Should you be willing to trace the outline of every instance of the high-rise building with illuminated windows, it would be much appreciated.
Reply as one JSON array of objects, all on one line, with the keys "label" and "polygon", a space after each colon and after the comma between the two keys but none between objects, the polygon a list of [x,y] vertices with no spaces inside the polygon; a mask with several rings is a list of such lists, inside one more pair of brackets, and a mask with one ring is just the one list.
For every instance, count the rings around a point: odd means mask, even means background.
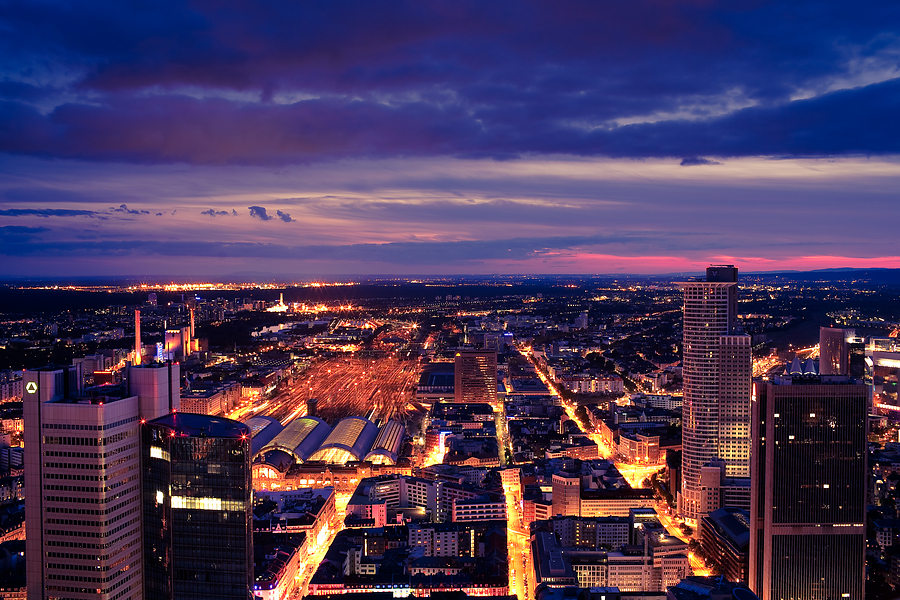
[{"label": "high-rise building with illuminated windows", "polygon": [[248,600],[253,580],[252,493],[250,461],[251,451],[250,428],[242,423],[219,417],[182,413],[175,413],[143,424],[141,430],[144,545],[144,599],[149,600]]},{"label": "high-rise building with illuminated windows", "polygon": [[785,598],[826,598],[859,600],[863,598],[865,579],[868,386],[846,376],[819,375],[797,369],[794,374],[754,382],[753,407],[753,449],[751,500],[749,586],[763,600],[779,600]]},{"label": "high-rise building with illuminated windows", "polygon": [[740,334],[737,330],[737,268],[731,265],[708,267],[705,281],[694,281],[679,284],[684,293],[683,332],[683,378],[684,382],[682,487],[678,499],[680,511],[688,522],[694,523],[707,512],[718,508],[715,503],[704,502],[704,490],[701,484],[701,470],[713,461],[724,465],[724,478],[745,478],[749,476],[750,392],[752,369],[750,336]]},{"label": "high-rise building with illuminated windows", "polygon": [[23,376],[25,392],[23,399],[26,483],[26,564],[28,599],[66,598],[109,600],[142,598],[141,490],[140,483],[140,419],[154,419],[179,406],[178,365],[158,364],[128,368],[125,384],[82,389],[81,365],[27,370]]},{"label": "high-rise building with illuminated windows", "polygon": [[497,400],[497,351],[493,349],[459,349],[455,355],[455,401],[463,403],[489,403],[494,404]]}]

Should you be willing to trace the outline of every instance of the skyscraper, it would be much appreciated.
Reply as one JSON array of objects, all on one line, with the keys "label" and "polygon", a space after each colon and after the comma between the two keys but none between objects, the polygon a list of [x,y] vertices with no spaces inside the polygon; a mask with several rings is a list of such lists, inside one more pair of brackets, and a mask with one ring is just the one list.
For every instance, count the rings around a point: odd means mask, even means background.
[{"label": "skyscraper", "polygon": [[783,598],[806,598],[863,599],[865,583],[867,434],[868,386],[844,376],[799,374],[754,382],[750,570],[750,587],[763,600],[779,600]]},{"label": "skyscraper", "polygon": [[749,472],[750,394],[752,367],[750,337],[736,332],[737,302],[737,268],[731,265],[708,267],[705,281],[680,283],[684,293],[683,341],[683,378],[684,382],[682,487],[679,497],[679,508],[685,519],[695,524],[702,515],[701,507],[718,508],[702,502],[701,469],[711,461],[718,460],[724,462],[724,476],[729,477],[747,477]]},{"label": "skyscraper", "polygon": [[826,327],[820,327],[819,348],[819,374],[824,375],[846,375],[848,371],[848,363],[849,356],[846,338],[855,334],[854,330],[845,330],[840,328]]},{"label": "skyscraper", "polygon": [[[24,376],[26,392],[23,401],[25,424],[26,517],[29,524],[26,545],[28,598],[136,599],[142,597],[139,427],[141,418],[157,418],[179,404],[177,364],[173,386],[167,385],[173,366],[156,364],[129,368],[127,377],[134,379],[126,385],[81,389],[81,366],[27,370]],[[153,391],[162,380],[164,402]],[[174,385],[174,398],[168,397]]]},{"label": "skyscraper", "polygon": [[455,359],[455,402],[472,403],[477,402],[494,404],[497,399],[497,350],[461,349],[456,352]]},{"label": "skyscraper", "polygon": [[247,599],[251,593],[253,577],[251,454],[251,429],[242,423],[218,417],[181,413],[168,415],[143,424],[141,435],[144,541],[144,599],[151,600]]}]

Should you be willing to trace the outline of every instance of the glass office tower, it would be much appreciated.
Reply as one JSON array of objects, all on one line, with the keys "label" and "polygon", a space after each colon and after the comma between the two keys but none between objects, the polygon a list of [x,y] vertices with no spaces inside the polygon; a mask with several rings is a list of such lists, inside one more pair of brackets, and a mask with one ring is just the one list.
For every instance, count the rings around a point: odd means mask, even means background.
[{"label": "glass office tower", "polygon": [[252,523],[251,519],[252,495],[250,460],[250,430],[246,425],[232,420],[204,415],[177,413],[148,422],[142,426],[142,468],[143,472],[145,600],[218,600],[235,599],[246,600],[250,597],[253,573]]},{"label": "glass office tower", "polygon": [[824,598],[862,600],[865,590],[867,443],[868,386],[845,376],[802,374],[776,377],[769,381],[758,380],[754,383],[752,491],[749,570],[751,589],[763,600],[777,600],[789,598]]}]

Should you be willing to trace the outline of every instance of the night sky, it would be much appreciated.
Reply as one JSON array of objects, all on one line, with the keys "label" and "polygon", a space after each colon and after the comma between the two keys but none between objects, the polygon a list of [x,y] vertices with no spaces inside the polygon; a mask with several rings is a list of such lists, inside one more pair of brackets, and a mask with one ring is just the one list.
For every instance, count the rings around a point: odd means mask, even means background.
[{"label": "night sky", "polygon": [[0,4],[0,277],[122,276],[219,278],[249,273],[297,278],[371,274],[556,273],[674,273],[700,270],[711,262],[735,262],[743,271],[900,266],[900,2],[634,1],[351,1],[67,2],[14,0]]}]

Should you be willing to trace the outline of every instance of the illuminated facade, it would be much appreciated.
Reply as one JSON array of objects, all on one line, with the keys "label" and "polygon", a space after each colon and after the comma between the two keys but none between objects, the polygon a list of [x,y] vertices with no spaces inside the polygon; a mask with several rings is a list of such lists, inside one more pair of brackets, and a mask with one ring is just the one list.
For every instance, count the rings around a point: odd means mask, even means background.
[{"label": "illuminated facade", "polygon": [[[141,599],[141,550],[139,456],[136,447],[138,426],[138,397],[82,399],[81,376],[75,369],[43,369],[25,372],[24,417],[25,421],[26,517],[28,525],[26,541],[28,597],[38,599],[67,597],[109,599],[115,597]],[[115,523],[117,531],[111,532],[111,523]]]},{"label": "illuminated facade", "polygon": [[566,516],[578,516],[580,512],[581,474],[563,471],[561,471],[552,475],[552,514]]},{"label": "illuminated facade", "polygon": [[28,598],[141,599],[142,595],[141,497],[139,439],[141,419],[151,419],[164,415],[179,404],[177,366],[167,365],[131,366],[125,384],[82,390],[81,366],[32,370],[24,373],[25,460],[26,478],[26,517],[29,525],[26,543]]},{"label": "illuminated facade", "polygon": [[250,459],[251,430],[241,423],[218,417],[181,413],[166,416],[144,424],[141,429],[144,543],[144,598],[148,600],[231,599],[247,600],[250,594],[254,570],[252,536],[252,493]]},{"label": "illuminated facade", "polygon": [[724,460],[726,477],[748,477],[750,458],[749,422],[752,366],[750,336],[736,335],[735,329],[737,305],[737,269],[731,265],[708,267],[706,281],[681,283],[684,294],[683,341],[683,471],[682,488],[679,495],[679,508],[685,519],[694,524],[702,516],[700,475],[703,466],[714,460]]},{"label": "illuminated facade", "polygon": [[497,403],[497,350],[484,350],[464,349],[456,352],[455,359],[455,401],[461,403]]},{"label": "illuminated facade", "polygon": [[404,439],[405,433],[405,428],[401,423],[391,420],[381,427],[373,445],[371,449],[366,455],[364,460],[372,463],[393,465],[397,463]]},{"label": "illuminated facade", "polygon": [[[307,462],[332,431],[330,427],[322,420],[316,417],[302,417],[292,421],[272,438],[259,452],[268,453],[274,450],[278,450],[291,456],[299,463]],[[253,431],[253,435],[257,436],[257,431]]]},{"label": "illuminated facade", "polygon": [[334,428],[316,452],[310,457],[310,461],[321,461],[331,463],[342,464],[352,461],[362,461],[371,447],[378,433],[377,427],[366,418],[353,416],[344,418],[336,424]]},{"label": "illuminated facade", "polygon": [[754,382],[753,421],[754,425],[750,532],[749,585],[762,600],[777,600],[783,598],[863,598],[865,581],[867,437],[868,387],[846,377],[803,374]]}]

